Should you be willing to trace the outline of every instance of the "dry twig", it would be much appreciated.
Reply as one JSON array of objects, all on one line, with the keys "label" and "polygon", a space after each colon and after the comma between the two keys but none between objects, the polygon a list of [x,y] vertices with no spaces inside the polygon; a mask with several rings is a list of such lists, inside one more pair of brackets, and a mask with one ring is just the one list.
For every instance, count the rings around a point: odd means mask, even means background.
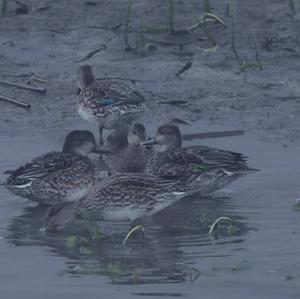
[{"label": "dry twig", "polygon": [[9,98],[5,96],[0,95],[0,100],[3,100],[7,102],[12,103],[19,106],[24,108],[29,109],[31,108],[30,104],[16,100]]},{"label": "dry twig", "polygon": [[0,81],[0,84],[9,86],[16,87],[22,89],[34,91],[42,93],[46,93],[47,89],[45,88],[36,87],[24,85],[19,84],[11,82],[4,81]]}]

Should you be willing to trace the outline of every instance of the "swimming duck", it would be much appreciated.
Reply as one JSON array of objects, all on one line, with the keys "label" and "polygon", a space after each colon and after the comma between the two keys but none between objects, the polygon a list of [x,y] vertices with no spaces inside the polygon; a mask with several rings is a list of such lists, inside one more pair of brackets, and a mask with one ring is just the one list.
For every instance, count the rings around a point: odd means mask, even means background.
[{"label": "swimming duck", "polygon": [[102,134],[104,129],[114,129],[118,127],[123,123],[130,123],[139,116],[140,116],[145,107],[143,103],[144,101],[141,95],[125,84],[120,82],[103,80],[96,80],[89,65],[84,65],[79,68],[78,75],[80,92],[79,95],[78,111],[80,116],[84,119],[99,126],[100,140],[100,144],[103,145],[104,143]]},{"label": "swimming duck", "polygon": [[125,126],[115,130],[110,134],[108,135],[105,146],[111,153],[103,156],[103,159],[108,166],[110,174],[114,174],[122,172],[138,172],[142,173],[146,167],[148,159],[150,156],[152,151],[142,146],[141,143],[146,141],[147,137],[145,127],[139,123],[135,123],[131,127]]},{"label": "swimming duck", "polygon": [[182,147],[182,138],[180,130],[176,125],[166,124],[159,127],[154,138],[144,143],[145,145],[159,144],[158,152],[154,153],[149,160],[146,169],[146,173],[152,175],[164,178],[170,178],[177,179],[176,189],[182,191],[188,191],[197,192],[198,194],[205,195],[222,188],[242,176],[257,171],[247,166],[246,157],[242,154],[230,151],[199,145],[194,146]]},{"label": "swimming duck", "polygon": [[128,220],[132,221],[143,216],[149,216],[154,214],[174,203],[184,196],[184,192],[180,192],[172,191],[175,182],[171,180],[137,173],[123,173],[110,176],[96,184],[86,196],[76,203],[67,203],[66,205],[55,207],[50,210],[47,227],[51,229],[64,225],[75,217],[81,214],[82,210],[95,220],[124,221]]},{"label": "swimming duck", "polygon": [[93,152],[97,152],[95,140],[94,136],[91,132],[83,130],[74,130],[66,136],[62,151],[53,151],[36,158],[15,170],[6,172],[6,174],[10,174],[5,185],[12,193],[27,198],[40,204],[51,205],[61,202],[70,201],[75,201],[80,199],[86,195],[95,182],[96,176],[95,168],[87,155]]}]

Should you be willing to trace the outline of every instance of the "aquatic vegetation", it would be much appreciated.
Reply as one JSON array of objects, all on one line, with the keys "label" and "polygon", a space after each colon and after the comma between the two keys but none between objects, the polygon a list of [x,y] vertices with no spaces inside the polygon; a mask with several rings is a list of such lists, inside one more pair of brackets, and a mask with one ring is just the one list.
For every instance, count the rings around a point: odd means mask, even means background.
[{"label": "aquatic vegetation", "polygon": [[224,271],[235,272],[239,272],[244,271],[250,269],[250,265],[249,267],[244,260],[242,260],[234,264],[229,265],[225,267],[215,267],[215,266],[210,269],[213,271]]},{"label": "aquatic vegetation", "polygon": [[233,272],[237,272],[244,271],[249,269],[251,268],[247,265],[246,265],[244,261],[242,261],[236,264],[230,265],[228,268],[229,271]]},{"label": "aquatic vegetation", "polygon": [[76,251],[82,255],[89,256],[93,255],[94,252],[91,246],[91,243],[89,239],[84,237],[73,235],[69,236],[68,236],[66,240],[66,246],[69,250],[74,251]]},{"label": "aquatic vegetation", "polygon": [[109,263],[106,267],[105,272],[112,280],[113,282],[122,274],[122,270],[119,263]]},{"label": "aquatic vegetation", "polygon": [[[208,233],[210,236],[215,235],[225,235],[232,236],[236,235],[241,232],[241,228],[239,228],[237,224],[235,224],[231,218],[222,216],[215,220],[210,226],[209,232]],[[222,226],[221,224],[222,222]]]},{"label": "aquatic vegetation", "polygon": [[260,57],[258,52],[256,49],[255,62],[247,62],[246,60],[242,60],[241,64],[240,65],[240,69],[242,73],[248,69],[252,68],[256,69],[263,70],[263,65],[260,59]]},{"label": "aquatic vegetation", "polygon": [[77,237],[73,235],[71,236],[69,236],[66,241],[66,245],[67,247],[72,249],[76,247],[77,241]]},{"label": "aquatic vegetation", "polygon": [[58,275],[61,276],[68,274],[77,275],[103,275],[107,276],[111,279],[112,283],[115,283],[117,279],[121,277],[122,276],[131,276],[132,273],[128,270],[124,269],[119,262],[115,261],[113,261],[106,264],[103,264],[95,262],[84,262],[78,263],[65,270],[58,271]]},{"label": "aquatic vegetation", "polygon": [[85,209],[81,208],[79,211],[79,213],[80,217],[86,221],[87,227],[89,233],[89,237],[93,240],[96,240],[100,238],[102,234],[100,229],[96,222],[92,219],[90,217],[88,213]]},{"label": "aquatic vegetation", "polygon": [[294,210],[298,212],[300,212],[300,198],[296,199],[296,201],[294,205]]}]

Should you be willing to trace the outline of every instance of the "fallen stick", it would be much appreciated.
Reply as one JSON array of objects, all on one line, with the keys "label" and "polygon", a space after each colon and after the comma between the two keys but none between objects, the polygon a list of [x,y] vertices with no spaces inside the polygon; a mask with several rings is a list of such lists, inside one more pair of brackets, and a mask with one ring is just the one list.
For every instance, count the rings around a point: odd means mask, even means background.
[{"label": "fallen stick", "polygon": [[198,38],[190,40],[183,42],[176,42],[160,40],[156,40],[148,37],[145,38],[150,42],[154,43],[155,44],[159,44],[169,46],[183,46],[191,44],[195,42],[201,41],[205,41],[208,39],[204,38]]},{"label": "fallen stick", "polygon": [[30,104],[23,102],[12,99],[5,96],[0,95],[0,100],[5,100],[3,101],[9,102],[22,107],[28,109],[32,108],[31,107]]},{"label": "fallen stick", "polygon": [[177,105],[185,104],[188,102],[184,100],[169,100],[167,101],[159,101],[156,103],[161,104]]},{"label": "fallen stick", "polygon": [[186,140],[200,139],[213,138],[226,137],[242,135],[244,134],[244,130],[231,130],[227,131],[221,131],[213,132],[199,133],[189,134],[183,135],[183,139]]},{"label": "fallen stick", "polygon": [[[132,78],[116,77],[100,77],[102,78],[98,77],[100,78],[96,78],[96,80],[120,80],[124,81],[137,82],[144,82],[146,81],[138,79]],[[145,80],[148,82],[156,82],[153,80]]]},{"label": "fallen stick", "polygon": [[180,78],[181,73],[182,74],[192,67],[192,62],[188,61],[190,62],[188,62],[177,72],[175,74],[176,77]]},{"label": "fallen stick", "polygon": [[3,81],[0,81],[0,84],[4,85],[11,86],[23,89],[28,90],[44,93],[48,90],[46,88],[42,88],[30,86],[23,85],[15,83]]},{"label": "fallen stick", "polygon": [[104,43],[100,48],[97,49],[92,51],[87,54],[82,58],[74,62],[81,62],[89,59],[94,55],[99,52],[104,50],[108,48],[107,47]]},{"label": "fallen stick", "polygon": [[30,77],[31,80],[36,81],[40,83],[47,84],[47,80],[37,76],[35,76],[34,75]]}]

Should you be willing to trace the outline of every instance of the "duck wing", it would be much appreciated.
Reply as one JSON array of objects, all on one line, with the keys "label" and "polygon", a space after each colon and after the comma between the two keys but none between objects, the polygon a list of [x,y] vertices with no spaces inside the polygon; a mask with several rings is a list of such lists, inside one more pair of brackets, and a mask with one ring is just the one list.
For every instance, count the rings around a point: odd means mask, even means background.
[{"label": "duck wing", "polygon": [[183,148],[182,154],[187,161],[191,163],[194,161],[202,165],[208,169],[215,168],[222,168],[228,171],[235,172],[247,172],[256,171],[256,169],[253,169],[247,166],[247,156],[243,154],[227,150],[224,150],[211,147],[201,146],[192,146],[190,147]]},{"label": "duck wing", "polygon": [[111,114],[117,113],[118,114],[135,114],[141,112],[144,108],[144,99],[139,93],[135,91],[125,84],[117,82],[100,80],[93,83],[93,84],[82,90],[79,96],[79,102],[92,114],[98,117],[106,117]]},{"label": "duck wing", "polygon": [[153,163],[151,173],[164,177],[179,177],[207,171],[218,168],[226,170],[226,171],[238,173],[255,171],[257,170],[247,167],[247,157],[240,153],[203,146],[192,146],[164,152],[157,153],[155,159],[156,161]]},{"label": "duck wing", "polygon": [[97,184],[84,201],[86,206],[91,209],[93,206],[110,205],[110,206],[117,205],[119,206],[130,205],[146,204],[154,202],[157,194],[161,192],[163,193],[169,191],[177,183],[173,180],[155,177],[148,175],[133,173],[122,173],[120,174],[112,175],[105,180]]},{"label": "duck wing", "polygon": [[8,171],[10,175],[7,180],[7,184],[17,185],[21,184],[22,185],[27,182],[28,182],[46,177],[58,171],[63,170],[69,167],[79,160],[80,160],[80,157],[76,155],[61,152],[53,151],[38,157],[29,162],[13,171]]}]

